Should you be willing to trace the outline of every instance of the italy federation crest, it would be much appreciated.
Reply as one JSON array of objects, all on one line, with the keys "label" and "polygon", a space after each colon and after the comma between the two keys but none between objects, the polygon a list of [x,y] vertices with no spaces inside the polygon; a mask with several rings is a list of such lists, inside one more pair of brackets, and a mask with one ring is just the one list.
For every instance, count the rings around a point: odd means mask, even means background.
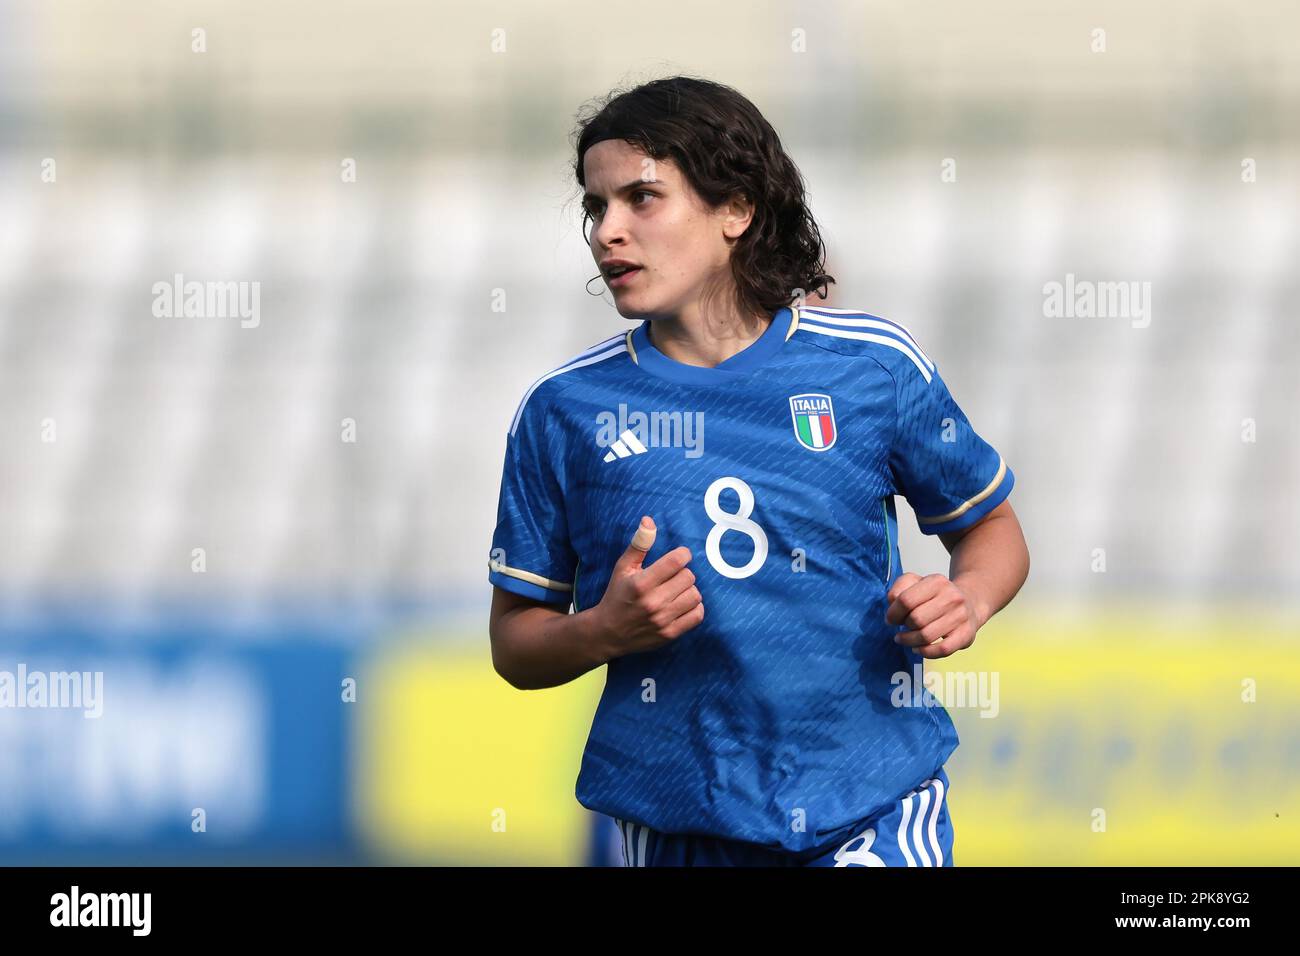
[{"label": "italy federation crest", "polygon": [[796,438],[803,447],[813,451],[825,451],[834,445],[837,435],[837,431],[831,399],[829,395],[816,393],[808,393],[790,397],[789,400]]}]

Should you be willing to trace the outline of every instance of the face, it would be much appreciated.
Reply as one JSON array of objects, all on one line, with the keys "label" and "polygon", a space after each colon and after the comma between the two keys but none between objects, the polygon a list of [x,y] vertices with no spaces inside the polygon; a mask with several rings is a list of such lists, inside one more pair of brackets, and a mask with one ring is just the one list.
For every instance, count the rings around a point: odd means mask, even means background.
[{"label": "face", "polygon": [[702,299],[732,287],[729,265],[731,248],[752,220],[752,209],[740,198],[710,210],[671,160],[654,160],[624,140],[605,140],[593,146],[584,154],[585,208],[591,213],[590,240],[592,255],[598,266],[610,259],[624,259],[640,267],[617,279],[601,269],[621,316],[631,319],[677,318],[698,312]]}]

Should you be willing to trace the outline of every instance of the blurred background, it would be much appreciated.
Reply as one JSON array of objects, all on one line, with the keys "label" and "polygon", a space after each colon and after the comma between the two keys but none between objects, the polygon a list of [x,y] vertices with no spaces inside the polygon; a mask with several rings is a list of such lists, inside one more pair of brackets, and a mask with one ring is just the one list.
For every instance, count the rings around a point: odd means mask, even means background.
[{"label": "blurred background", "polygon": [[[949,706],[963,743],[948,763],[957,864],[1294,863],[1300,851],[1300,386],[1300,230],[1300,15],[1292,3],[824,2],[660,3],[644,11],[597,2],[131,2],[0,0],[0,810],[0,862],[597,864],[615,859],[612,827],[576,804],[572,789],[603,674],[548,691],[519,693],[495,675],[489,659],[487,563],[509,418],[532,380],[629,323],[582,286],[596,271],[582,237],[569,141],[579,107],[613,88],[684,72],[734,85],[764,111],[804,174],[837,280],[828,303],[902,321],[925,347],[969,417],[1017,473],[1012,499],[1031,545],[1032,576],[1016,602],[938,669],[998,675],[998,707]],[[102,674],[96,708],[39,706],[30,674]],[[946,573],[947,555],[900,503],[904,567]],[[232,297],[187,311],[187,283],[234,283]],[[1132,298],[1078,298],[1121,285]]]}]

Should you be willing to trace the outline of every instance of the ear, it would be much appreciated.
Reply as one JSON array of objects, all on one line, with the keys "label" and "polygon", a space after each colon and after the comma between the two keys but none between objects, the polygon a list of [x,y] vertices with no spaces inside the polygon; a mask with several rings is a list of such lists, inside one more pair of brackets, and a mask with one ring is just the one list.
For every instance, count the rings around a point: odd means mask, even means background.
[{"label": "ear", "polygon": [[728,240],[734,240],[742,236],[752,222],[754,211],[754,206],[745,195],[738,193],[725,202],[719,211],[724,235]]}]

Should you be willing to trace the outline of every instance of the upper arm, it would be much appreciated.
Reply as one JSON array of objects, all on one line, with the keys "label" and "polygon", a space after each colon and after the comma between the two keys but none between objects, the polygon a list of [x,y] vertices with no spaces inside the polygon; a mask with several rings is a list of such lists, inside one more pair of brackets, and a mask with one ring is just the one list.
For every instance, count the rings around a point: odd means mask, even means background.
[{"label": "upper arm", "polygon": [[490,614],[490,629],[494,634],[501,620],[513,612],[527,608],[544,607],[558,612],[567,613],[567,607],[537,600],[520,595],[494,585]]},{"label": "upper arm", "polygon": [[990,520],[1001,518],[1015,518],[1015,514],[1009,499],[1004,499],[999,505],[978,521],[960,530],[940,533],[937,535],[950,555],[957,544],[972,530]]},{"label": "upper arm", "polygon": [[505,637],[506,631],[502,626],[512,615],[527,608],[546,606],[541,602],[525,597],[494,585],[489,622],[490,652],[493,666],[497,673],[510,680],[507,676],[509,663],[511,659]]}]

